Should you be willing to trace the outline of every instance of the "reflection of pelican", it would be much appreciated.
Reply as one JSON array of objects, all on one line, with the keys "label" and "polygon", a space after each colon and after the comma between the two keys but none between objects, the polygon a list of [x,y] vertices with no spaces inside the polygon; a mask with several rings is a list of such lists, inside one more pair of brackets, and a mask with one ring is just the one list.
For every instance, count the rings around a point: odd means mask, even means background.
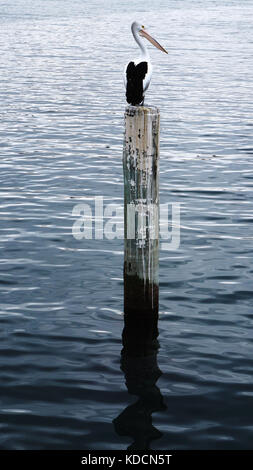
[{"label": "reflection of pelican", "polygon": [[115,430],[121,436],[129,436],[135,440],[128,448],[128,450],[145,450],[150,449],[150,442],[161,437],[162,433],[152,425],[152,413],[156,411],[160,411],[166,408],[163,402],[163,398],[159,389],[156,385],[156,382],[162,373],[157,364],[157,354],[159,346],[157,339],[158,334],[157,323],[157,316],[151,315],[136,317],[129,315],[125,315],[125,325],[122,336],[123,347],[121,361],[121,367],[125,375],[126,383],[129,393],[139,396],[137,402],[127,407],[114,421]]},{"label": "reflection of pelican", "polygon": [[167,53],[167,51],[153,38],[149,35],[143,26],[136,22],[134,22],[131,27],[134,38],[141,50],[141,55],[138,59],[132,60],[126,65],[125,69],[124,76],[126,91],[126,98],[128,103],[132,105],[136,105],[140,104],[144,102],[144,95],[150,83],[152,74],[152,67],[149,56],[148,51],[141,37],[145,38],[161,51]]}]

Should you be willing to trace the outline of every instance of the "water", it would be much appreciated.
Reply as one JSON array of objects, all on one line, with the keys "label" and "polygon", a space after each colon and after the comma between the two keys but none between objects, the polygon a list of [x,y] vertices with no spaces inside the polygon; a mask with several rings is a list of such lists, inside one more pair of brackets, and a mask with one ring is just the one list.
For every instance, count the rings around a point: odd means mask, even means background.
[{"label": "water", "polygon": [[[127,449],[139,435],[147,435],[147,442],[133,445],[161,449],[251,449],[253,428],[252,343],[252,224],[253,220],[252,121],[252,30],[253,2],[248,0],[163,1],[117,1],[48,0],[42,1],[0,0],[1,20],[0,40],[1,52],[1,119],[0,130],[1,162],[0,299],[1,329],[0,448],[8,449]],[[153,363],[154,373],[140,393],[130,386],[128,373],[120,363],[123,321],[123,240],[77,240],[72,237],[73,209],[77,203],[94,203],[94,196],[103,196],[105,203],[123,204],[122,151],[123,115],[125,103],[121,72],[125,63],[137,52],[130,33],[130,23],[137,18],[168,51],[168,56],[151,49],[154,72],[146,103],[161,107],[161,151],[160,194],[162,203],[179,202],[181,206],[181,245],[177,251],[160,251],[160,302],[158,367]],[[133,377],[138,364],[128,366]]]}]

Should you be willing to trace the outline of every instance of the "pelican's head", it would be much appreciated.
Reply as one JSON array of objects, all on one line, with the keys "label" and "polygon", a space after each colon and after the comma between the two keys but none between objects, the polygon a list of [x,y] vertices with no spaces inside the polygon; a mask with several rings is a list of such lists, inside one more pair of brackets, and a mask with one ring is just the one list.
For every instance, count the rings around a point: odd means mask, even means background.
[{"label": "pelican's head", "polygon": [[133,22],[131,27],[133,34],[136,33],[145,38],[152,44],[157,48],[167,54],[169,53],[154,39],[154,38],[149,35],[145,28],[145,26],[137,22]]}]

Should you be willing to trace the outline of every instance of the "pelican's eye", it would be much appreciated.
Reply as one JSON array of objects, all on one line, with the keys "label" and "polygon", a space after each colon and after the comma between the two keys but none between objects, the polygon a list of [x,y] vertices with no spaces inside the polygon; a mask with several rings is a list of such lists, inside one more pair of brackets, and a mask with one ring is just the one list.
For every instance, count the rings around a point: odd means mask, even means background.
[{"label": "pelican's eye", "polygon": [[145,27],[146,26],[142,25],[142,29],[145,29]]}]

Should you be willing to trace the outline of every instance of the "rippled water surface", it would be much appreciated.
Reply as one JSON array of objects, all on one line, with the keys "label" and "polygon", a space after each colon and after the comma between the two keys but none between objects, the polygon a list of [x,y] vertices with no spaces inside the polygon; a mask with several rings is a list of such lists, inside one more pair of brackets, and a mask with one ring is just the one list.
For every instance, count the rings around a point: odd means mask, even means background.
[{"label": "rippled water surface", "polygon": [[[129,447],[161,449],[229,449],[252,448],[253,427],[252,342],[252,233],[253,212],[252,43],[253,2],[249,0],[164,1],[43,0],[1,0],[0,125],[0,184],[1,204],[0,249],[0,318],[1,324],[0,365],[0,448],[6,449],[125,449]],[[94,209],[94,196],[103,196],[105,203],[123,204],[122,151],[123,115],[125,106],[122,73],[123,66],[137,51],[130,32],[130,23],[136,19],[143,23],[168,51],[167,56],[154,49],[150,50],[154,67],[152,83],[147,96],[147,104],[159,106],[161,114],[160,191],[161,203],[179,202],[181,206],[181,245],[177,251],[160,251],[160,302],[158,366],[153,364],[155,378],[146,377],[139,392],[120,363],[123,321],[123,239],[76,240],[72,235],[73,209],[76,204],[87,203]],[[130,375],[150,367],[141,360],[130,367]],[[143,442],[133,443],[138,435],[144,436]]]}]

